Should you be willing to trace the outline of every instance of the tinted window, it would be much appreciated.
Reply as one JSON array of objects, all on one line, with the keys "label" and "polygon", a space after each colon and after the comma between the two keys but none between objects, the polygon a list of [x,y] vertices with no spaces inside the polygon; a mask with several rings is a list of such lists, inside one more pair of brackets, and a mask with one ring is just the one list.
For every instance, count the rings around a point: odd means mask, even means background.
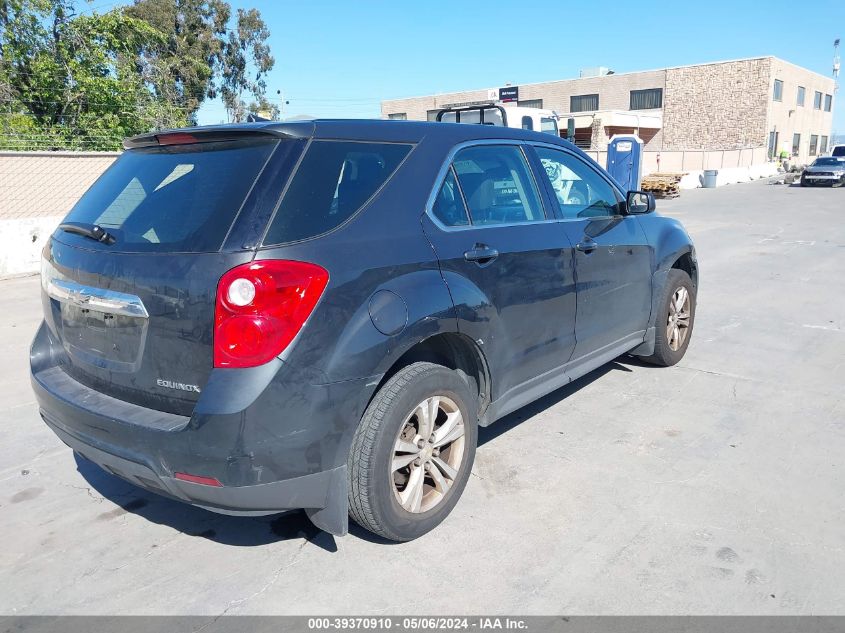
[{"label": "tinted window", "polygon": [[574,113],[577,112],[598,110],[599,106],[599,94],[590,94],[588,95],[576,95],[570,97],[570,112]]},{"label": "tinted window", "polygon": [[564,152],[538,147],[536,150],[554,191],[562,214],[564,218],[585,218],[615,215],[619,213],[619,203],[612,186],[594,170],[582,161]]},{"label": "tinted window", "polygon": [[841,145],[834,148],[832,152],[832,156],[845,156],[845,145]]},{"label": "tinted window", "polygon": [[543,220],[544,216],[538,194],[525,159],[520,149],[515,146],[491,146],[468,147],[456,155],[453,165],[470,212],[472,224],[479,225],[514,223]]},{"label": "tinted window", "polygon": [[117,238],[116,243],[108,249],[112,251],[127,251],[205,252],[219,250],[253,183],[277,142],[272,140],[258,142],[246,141],[203,143],[126,151],[83,196],[67,216],[66,221],[101,225]]},{"label": "tinted window", "polygon": [[522,129],[533,130],[533,121],[531,117],[529,116],[523,116],[522,119],[522,123],[521,125]]},{"label": "tinted window", "polygon": [[663,92],[662,88],[654,88],[656,89],[636,90],[630,91],[630,110],[649,109],[657,109],[662,107],[662,100]]},{"label": "tinted window", "polygon": [[405,144],[386,144],[332,141],[313,141],[309,147],[287,190],[265,238],[264,244],[278,244],[309,238],[334,229],[349,218],[370,199],[387,180],[410,150],[410,146]]},{"label": "tinted window", "polygon": [[469,224],[466,209],[452,169],[450,169],[442,185],[432,208],[432,213],[440,222],[446,226],[459,226]]}]

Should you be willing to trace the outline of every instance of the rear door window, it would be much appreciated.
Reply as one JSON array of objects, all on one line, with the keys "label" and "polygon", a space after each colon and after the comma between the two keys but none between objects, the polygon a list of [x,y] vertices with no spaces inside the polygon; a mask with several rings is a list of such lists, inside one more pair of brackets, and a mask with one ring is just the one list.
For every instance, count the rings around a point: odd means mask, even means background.
[{"label": "rear door window", "polygon": [[281,244],[305,239],[325,233],[341,225],[367,203],[387,181],[411,149],[411,145],[391,143],[371,143],[348,141],[319,141],[311,143],[287,190],[264,239],[264,245]]},{"label": "rear door window", "polygon": [[214,142],[127,150],[92,186],[72,209],[65,221],[100,225],[116,237],[116,242],[107,248],[111,251],[138,252],[211,252],[219,250],[249,191],[278,141],[274,139],[262,140],[246,140]]},{"label": "rear door window", "polygon": [[453,166],[468,206],[473,225],[505,224],[538,221],[545,219],[539,195],[524,155],[519,147],[510,145],[484,145],[463,149],[456,154]]},{"label": "rear door window", "polygon": [[432,213],[443,225],[448,227],[457,226],[464,226],[469,224],[466,208],[460,191],[452,169],[450,168],[434,202],[432,209]]}]

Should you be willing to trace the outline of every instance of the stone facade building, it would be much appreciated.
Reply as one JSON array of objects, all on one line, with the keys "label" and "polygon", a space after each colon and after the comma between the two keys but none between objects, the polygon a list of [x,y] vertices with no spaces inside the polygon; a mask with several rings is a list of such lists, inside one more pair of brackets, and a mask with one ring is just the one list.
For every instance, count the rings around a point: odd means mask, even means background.
[{"label": "stone facade building", "polygon": [[[639,72],[612,74],[603,69],[595,76],[515,86],[518,96],[516,101],[502,104],[540,107],[556,111],[561,116],[561,128],[565,130],[568,117],[575,119],[575,143],[587,149],[603,151],[613,134],[637,132],[645,142],[645,149],[666,152],[692,150],[719,151],[767,148],[760,156],[776,156],[784,147],[796,162],[805,163],[828,150],[831,141],[834,83],[832,79],[774,57],[760,57]],[[382,118],[422,120],[432,120],[439,109],[445,106],[498,100],[499,88],[382,101]]]}]

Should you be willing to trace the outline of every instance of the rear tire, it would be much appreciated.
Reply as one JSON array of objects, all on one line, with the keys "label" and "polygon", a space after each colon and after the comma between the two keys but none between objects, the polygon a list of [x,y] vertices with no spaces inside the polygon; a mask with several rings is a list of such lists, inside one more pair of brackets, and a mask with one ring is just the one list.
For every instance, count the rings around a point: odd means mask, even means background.
[{"label": "rear tire", "polygon": [[474,459],[477,440],[477,399],[467,381],[457,372],[432,363],[418,362],[403,368],[383,385],[368,407],[354,436],[348,459],[348,495],[350,516],[358,524],[376,534],[392,541],[410,541],[430,531],[444,520],[456,504],[468,480]]},{"label": "rear tire", "polygon": [[656,325],[654,353],[648,357],[641,357],[644,361],[661,366],[672,366],[679,362],[685,354],[691,338],[695,319],[696,299],[696,289],[689,276],[684,270],[672,269],[667,276],[660,304]]}]

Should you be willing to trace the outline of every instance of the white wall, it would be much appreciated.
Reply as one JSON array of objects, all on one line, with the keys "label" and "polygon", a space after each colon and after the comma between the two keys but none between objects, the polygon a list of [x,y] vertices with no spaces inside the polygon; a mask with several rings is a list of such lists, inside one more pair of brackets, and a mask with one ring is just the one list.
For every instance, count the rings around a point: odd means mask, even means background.
[{"label": "white wall", "polygon": [[49,216],[47,217],[0,220],[0,278],[38,272],[40,267],[40,254],[47,240],[64,216]]},{"label": "white wall", "polygon": [[0,277],[38,272],[39,268],[40,252],[46,240],[60,221],[92,183],[110,166],[119,154],[103,152],[4,152],[0,153]]}]

